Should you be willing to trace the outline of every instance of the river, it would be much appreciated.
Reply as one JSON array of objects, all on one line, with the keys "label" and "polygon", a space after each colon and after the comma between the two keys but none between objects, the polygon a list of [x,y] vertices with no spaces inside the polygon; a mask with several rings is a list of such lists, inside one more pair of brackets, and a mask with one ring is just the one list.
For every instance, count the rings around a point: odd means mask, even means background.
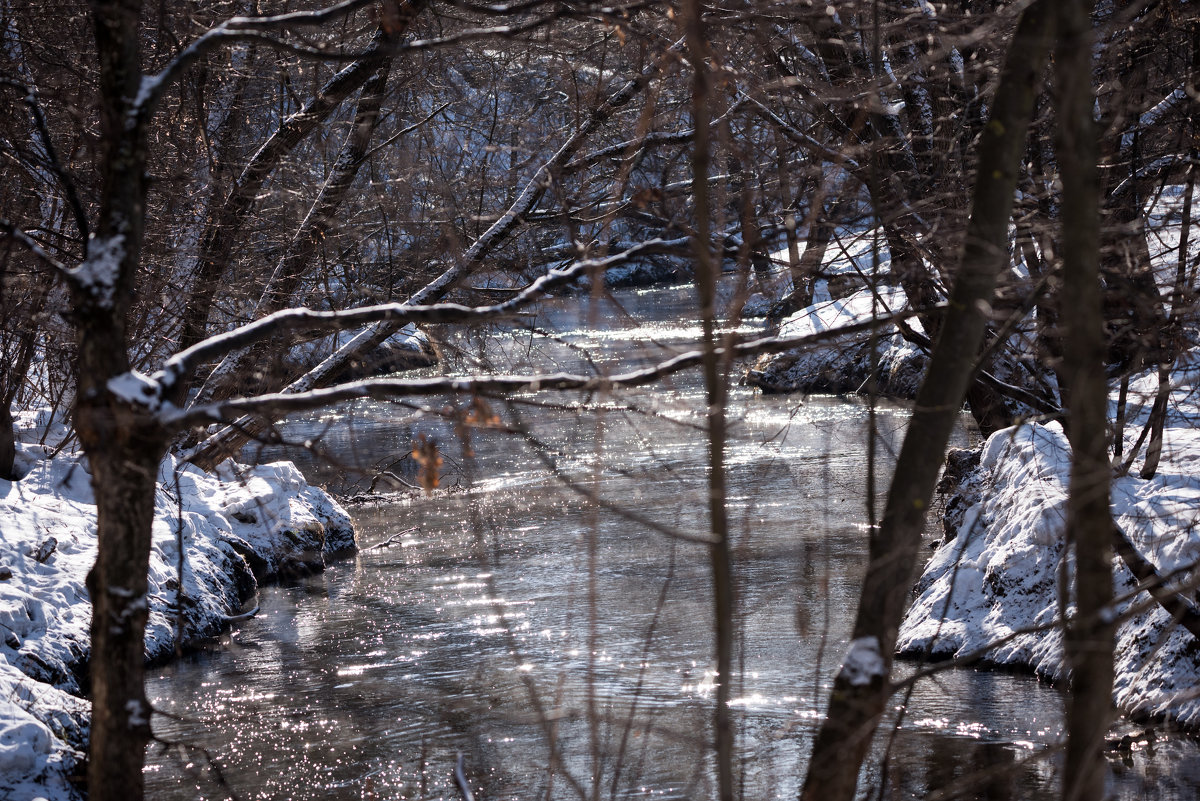
[{"label": "river", "polygon": [[[288,438],[312,441],[325,458],[288,450],[313,479],[351,488],[355,465],[383,465],[410,484],[417,479],[408,451],[419,436],[437,439],[445,460],[442,486],[430,497],[384,480],[369,498],[348,503],[359,529],[361,551],[319,575],[260,591],[260,612],[204,651],[154,671],[149,683],[157,736],[176,745],[152,745],[146,771],[148,797],[159,799],[461,799],[451,777],[459,755],[478,799],[710,798],[715,795],[706,740],[713,701],[709,568],[705,548],[692,540],[705,532],[706,462],[698,378],[690,374],[621,397],[531,396],[474,410],[499,424],[469,429],[469,454],[447,399],[412,405],[371,401],[288,423]],[[746,799],[796,798],[823,703],[845,645],[865,559],[868,405],[854,398],[765,396],[737,386],[731,394],[728,491],[738,595],[738,647],[733,692],[738,732],[738,782]],[[1025,675],[950,669],[917,685],[905,708],[881,730],[862,784],[880,798],[924,798],[939,790],[966,798],[1049,799],[1057,795],[1063,705],[1058,691]],[[699,330],[675,324],[692,300],[685,288],[617,292],[616,301],[548,302],[528,324],[555,332],[553,340],[521,330],[455,338],[446,344],[464,369],[484,357],[508,370],[610,368],[652,363],[694,342]],[[1200,752],[1190,740],[1176,737],[1110,762],[1114,798],[1193,798],[1200,783]],[[881,490],[908,417],[904,405],[880,403],[875,414]]]}]

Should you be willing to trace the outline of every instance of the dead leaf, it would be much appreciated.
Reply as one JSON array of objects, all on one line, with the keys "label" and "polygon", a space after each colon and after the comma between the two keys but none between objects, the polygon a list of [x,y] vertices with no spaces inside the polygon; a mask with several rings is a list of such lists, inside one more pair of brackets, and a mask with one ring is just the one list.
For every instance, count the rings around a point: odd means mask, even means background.
[{"label": "dead leaf", "polygon": [[423,489],[426,495],[431,495],[433,490],[439,486],[439,475],[443,460],[438,451],[436,440],[428,437],[423,432],[413,444],[412,456],[419,466],[418,483]]},{"label": "dead leaf", "polygon": [[631,201],[638,209],[644,209],[655,203],[661,203],[664,198],[664,194],[661,188],[655,187],[648,187],[639,190],[631,196]]}]

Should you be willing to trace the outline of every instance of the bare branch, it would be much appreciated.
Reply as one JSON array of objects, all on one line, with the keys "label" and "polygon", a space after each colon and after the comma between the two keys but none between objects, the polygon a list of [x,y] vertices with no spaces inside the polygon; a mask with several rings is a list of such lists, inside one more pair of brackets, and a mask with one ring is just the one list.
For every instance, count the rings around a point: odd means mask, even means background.
[{"label": "bare branch", "polygon": [[774,110],[755,98],[745,95],[744,99],[750,102],[759,111],[760,115],[776,126],[791,141],[816,155],[842,165],[850,172],[858,172],[864,168],[846,153],[827,146],[808,134],[799,130],[779,116]]},{"label": "bare branch", "polygon": [[[650,367],[610,376],[587,376],[562,372],[545,374],[438,377],[415,379],[375,379],[349,382],[328,388],[295,393],[275,393],[215,402],[183,410],[169,405],[159,412],[159,422],[165,427],[176,430],[223,420],[232,420],[238,415],[281,417],[291,413],[326,407],[343,402],[365,398],[388,398],[448,394],[470,394],[565,391],[609,392],[651,384],[675,373],[702,365],[702,351],[688,351]],[[719,355],[737,359],[797,348],[826,344],[888,324],[894,324],[932,310],[924,309],[908,311],[797,337],[768,337],[734,344],[729,354],[723,346],[717,349]]]},{"label": "bare branch", "polygon": [[[635,96],[646,88],[662,67],[657,61],[635,78],[628,81],[590,114],[587,120],[555,153],[552,157],[540,166],[505,213],[476,240],[463,256],[462,260],[440,275],[412,297],[411,302],[424,303],[439,297],[480,266],[488,253],[513,230],[537,204],[548,185],[552,171],[564,165],[571,159],[585,139]],[[675,52],[682,44],[677,41],[670,49]]]},{"label": "bare branch", "polygon": [[180,326],[179,340],[185,349],[203,340],[215,291],[228,263],[236,234],[240,231],[256,201],[263,183],[285,157],[354,91],[366,83],[388,56],[385,52],[386,36],[381,29],[374,36],[371,48],[368,53],[333,76],[300,109],[283,121],[250,158],[207,227],[199,250],[193,283]]},{"label": "bare branch", "polygon": [[435,110],[421,120],[410,125],[397,132],[386,140],[370,150],[363,157],[364,161],[369,160],[375,153],[392,144],[400,138],[408,134],[427,123],[451,105],[451,102],[445,102]]},{"label": "bare branch", "polygon": [[29,109],[46,158],[47,165],[58,180],[65,194],[75,220],[80,239],[86,245],[89,235],[89,223],[73,179],[63,165],[53,144],[48,125],[38,97],[37,88],[19,83],[10,79],[0,78],[0,85],[6,85],[23,93],[23,100]]},{"label": "bare branch", "polygon": [[19,242],[42,261],[69,279],[71,278],[70,268],[47,253],[37,241],[27,233],[6,218],[0,217],[0,229]]},{"label": "bare branch", "polygon": [[283,332],[297,330],[339,330],[383,322],[399,327],[411,323],[438,323],[477,322],[504,317],[544,296],[547,292],[593,270],[602,270],[625,263],[639,256],[676,247],[680,242],[655,239],[634,245],[628,249],[603,259],[585,260],[563,269],[551,270],[515,296],[501,303],[482,307],[472,307],[454,303],[427,305],[396,303],[339,311],[314,311],[304,308],[283,310],[229,332],[212,337],[189,348],[169,359],[155,378],[167,390],[191,374],[197,365]]}]

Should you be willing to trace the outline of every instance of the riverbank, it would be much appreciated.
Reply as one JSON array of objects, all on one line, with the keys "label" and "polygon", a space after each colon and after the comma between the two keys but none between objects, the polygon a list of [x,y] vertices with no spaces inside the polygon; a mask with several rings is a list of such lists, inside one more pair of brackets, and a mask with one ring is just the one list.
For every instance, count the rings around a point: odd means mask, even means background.
[{"label": "riverbank", "polygon": [[[47,461],[28,448],[21,456],[27,474],[19,482],[0,481],[0,711],[0,796],[15,801],[78,799],[77,778],[84,754],[89,712],[80,681],[88,657],[90,614],[85,578],[95,559],[95,509],[85,460],[65,455]],[[147,660],[167,659],[179,643],[184,647],[220,632],[254,595],[260,581],[321,570],[328,555],[354,548],[354,528],[348,515],[328,494],[307,484],[300,472],[288,461],[247,468],[227,462],[213,476],[168,457],[160,467],[149,578],[150,617],[146,633]],[[178,543],[182,541],[185,557],[180,584]]]},{"label": "riverbank", "polygon": [[[894,325],[884,323],[874,338],[868,331],[845,335],[816,347],[802,348],[762,357],[747,373],[746,383],[768,392],[799,392],[807,394],[865,394],[870,376],[875,375],[875,392],[893,398],[914,399],[928,361],[925,352],[904,338]],[[883,286],[873,291],[865,289],[837,300],[826,296],[784,320],[778,332],[780,337],[802,337],[825,332],[907,310],[908,304],[901,289]],[[913,319],[908,322],[913,331],[923,333],[919,320]]]},{"label": "riverbank", "polygon": [[[985,663],[1031,670],[1046,679],[1059,680],[1065,676],[1058,594],[1071,450],[1060,425],[1027,424],[995,433],[985,444],[976,467],[965,469],[947,505],[947,534],[923,572],[900,633],[899,650],[909,657],[955,658],[979,653]],[[1200,397],[1196,392],[1200,355],[1193,349],[1174,373],[1160,469],[1151,479],[1141,479],[1142,455],[1111,486],[1114,518],[1138,551],[1161,575],[1174,577],[1182,594],[1194,599],[1194,572],[1200,557]],[[1174,721],[1193,730],[1200,729],[1200,651],[1195,638],[1137,587],[1133,576],[1118,557],[1114,559],[1117,628],[1114,700],[1120,710],[1138,719]],[[1124,453],[1129,454],[1144,426],[1157,388],[1157,374],[1151,371],[1131,383]]]}]

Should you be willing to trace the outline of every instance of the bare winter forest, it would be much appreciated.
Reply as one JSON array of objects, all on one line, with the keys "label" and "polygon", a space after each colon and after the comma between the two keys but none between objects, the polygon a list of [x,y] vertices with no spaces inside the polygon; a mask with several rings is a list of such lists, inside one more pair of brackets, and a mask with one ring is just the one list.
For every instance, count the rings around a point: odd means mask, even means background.
[{"label": "bare winter forest", "polygon": [[[568,491],[585,515],[612,514],[652,542],[638,560],[669,572],[648,581],[643,660],[669,623],[677,548],[704,569],[693,633],[711,670],[692,726],[643,721],[645,686],[619,715],[596,701],[603,659],[586,660],[576,708],[567,680],[522,673],[515,684],[542,749],[536,787],[506,797],[639,797],[631,737],[694,742],[694,780],[671,786],[680,798],[909,798],[880,749],[918,683],[975,664],[1018,667],[1055,682],[1062,694],[1062,734],[1024,759],[1052,766],[1054,792],[1066,800],[1112,794],[1113,749],[1128,755],[1150,745],[1119,725],[1200,727],[1200,399],[1195,396],[1199,246],[1190,237],[1200,147],[1200,15],[1184,0],[0,0],[0,788],[14,797],[135,801],[145,790],[147,749],[164,744],[147,691],[147,662],[181,657],[195,643],[250,618],[257,583],[322,570],[365,519],[346,499],[388,490],[449,504],[454,489],[486,495],[491,438],[508,438]],[[864,467],[853,476],[860,564],[795,589],[828,599],[830,580],[848,587],[843,628],[808,625],[787,601],[771,614],[832,662],[812,714],[781,725],[796,761],[785,784],[751,777],[761,747],[739,689],[754,653],[755,536],[741,509],[778,499],[746,488],[742,436],[757,402],[790,392],[794,427],[814,395],[861,396]],[[649,426],[682,413],[696,466],[686,523],[636,505],[620,459],[667,441],[645,433],[604,456],[601,418],[627,414]],[[289,435],[288,420],[330,420],[369,401],[399,419],[440,420],[440,437],[413,429],[388,458],[352,465],[355,445],[332,447],[335,423]],[[688,331],[669,346],[637,333],[638,358],[603,357],[547,321],[577,315],[588,330],[616,329],[661,287],[685,287],[657,321]],[[604,595],[603,537],[561,543],[581,563],[579,628],[592,656],[601,653],[598,620],[621,599]],[[950,779],[922,778],[920,797],[979,797],[1000,773],[950,768]],[[477,534],[488,596],[502,596],[498,544],[488,544],[476,507],[456,513]],[[353,515],[288,464],[259,464],[286,445],[315,464]],[[443,790],[501,796],[504,760]],[[521,416],[549,410],[581,423],[584,436]],[[521,628],[498,610],[500,636],[515,656]],[[391,797],[351,776],[345,796]],[[677,479],[670,469],[637,474],[644,485]],[[829,484],[777,491],[831,495]],[[210,790],[240,798],[236,779]],[[893,442],[880,420],[900,413]]]}]

